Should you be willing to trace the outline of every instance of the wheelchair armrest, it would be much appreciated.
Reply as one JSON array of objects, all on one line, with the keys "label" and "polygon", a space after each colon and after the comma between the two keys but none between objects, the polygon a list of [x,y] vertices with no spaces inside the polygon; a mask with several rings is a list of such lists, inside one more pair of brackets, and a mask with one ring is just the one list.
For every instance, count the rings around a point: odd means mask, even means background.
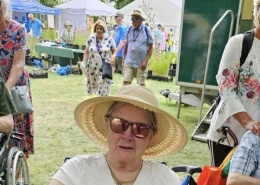
[{"label": "wheelchair armrest", "polygon": [[69,156],[64,159],[64,163],[71,159],[72,157],[73,156]]},{"label": "wheelchair armrest", "polygon": [[185,172],[191,175],[193,175],[195,173],[201,173],[202,169],[203,168],[196,166],[198,167],[192,166],[185,165],[181,166],[177,166],[170,168],[175,172]]}]

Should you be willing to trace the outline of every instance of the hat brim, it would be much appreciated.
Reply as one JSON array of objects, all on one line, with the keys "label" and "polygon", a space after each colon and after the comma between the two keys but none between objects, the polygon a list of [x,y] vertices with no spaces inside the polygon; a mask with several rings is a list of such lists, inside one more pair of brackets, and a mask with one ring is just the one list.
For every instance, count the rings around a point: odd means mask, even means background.
[{"label": "hat brim", "polygon": [[130,15],[132,16],[136,16],[140,18],[144,21],[146,19],[139,14],[137,14],[133,13],[133,14]]},{"label": "hat brim", "polygon": [[106,97],[98,97],[89,99],[84,101],[79,104],[75,110],[74,117],[75,115],[75,120],[78,125],[88,137],[92,139],[102,145],[107,147],[107,136],[108,126],[106,125],[105,116],[108,110],[112,104],[116,101],[129,103],[142,108],[147,109],[154,112],[156,118],[157,128],[157,132],[153,136],[145,152],[143,157],[151,158],[160,157],[171,155],[176,153],[183,149],[187,142],[188,136],[186,130],[182,124],[176,119],[169,114],[152,105],[143,102],[139,99],[129,99],[128,97],[108,96]]}]

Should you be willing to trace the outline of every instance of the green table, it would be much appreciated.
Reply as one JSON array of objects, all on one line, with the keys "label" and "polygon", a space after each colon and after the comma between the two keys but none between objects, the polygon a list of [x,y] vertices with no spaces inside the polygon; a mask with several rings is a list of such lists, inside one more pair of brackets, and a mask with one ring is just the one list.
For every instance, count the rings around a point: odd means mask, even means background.
[{"label": "green table", "polygon": [[[55,62],[55,58],[57,60],[63,61],[63,63],[69,63],[71,66],[74,62],[76,65],[76,61],[79,61],[80,58],[81,62],[83,60],[83,56],[84,50],[67,48],[59,46],[45,46],[45,45],[41,43],[37,43],[35,46],[35,48],[36,52],[41,53],[45,53],[51,55],[55,57],[54,60]],[[61,62],[57,62],[60,64],[61,64]],[[60,58],[61,57],[63,58]]]}]

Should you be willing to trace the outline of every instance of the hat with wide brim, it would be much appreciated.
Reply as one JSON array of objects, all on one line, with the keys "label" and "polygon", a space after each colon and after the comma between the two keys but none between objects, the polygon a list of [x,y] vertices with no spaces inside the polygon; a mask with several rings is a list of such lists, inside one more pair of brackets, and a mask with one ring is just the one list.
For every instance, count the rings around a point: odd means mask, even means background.
[{"label": "hat with wide brim", "polygon": [[183,149],[187,142],[187,134],[186,130],[182,124],[176,119],[172,116],[166,112],[158,108],[158,101],[152,92],[147,88],[142,86],[134,85],[128,85],[120,88],[114,96],[98,97],[91,98],[84,101],[79,104],[75,110],[74,117],[75,115],[75,120],[78,125],[88,137],[92,139],[102,145],[107,147],[107,136],[108,128],[105,117],[109,109],[115,101],[128,103],[153,112],[156,120],[157,130],[151,139],[147,149],[146,150],[143,157],[151,158],[167,156],[174,154],[178,152]]},{"label": "hat with wide brim", "polygon": [[137,10],[134,10],[132,14],[130,15],[133,16],[139,17],[143,20],[145,20],[145,19],[142,15],[141,11]]}]

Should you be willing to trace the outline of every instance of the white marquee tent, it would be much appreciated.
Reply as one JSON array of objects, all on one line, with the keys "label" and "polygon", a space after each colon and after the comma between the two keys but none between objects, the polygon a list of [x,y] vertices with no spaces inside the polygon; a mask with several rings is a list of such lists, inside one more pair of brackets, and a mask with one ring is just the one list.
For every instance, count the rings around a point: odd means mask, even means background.
[{"label": "white marquee tent", "polygon": [[148,5],[153,9],[152,12],[155,16],[154,18],[155,24],[159,24],[163,25],[167,27],[180,27],[182,6],[182,0],[136,0],[131,3],[127,5],[119,10],[121,12],[125,14],[124,22],[128,24],[131,24],[131,14],[135,8],[141,10],[142,14],[145,18],[147,16],[146,15],[142,10],[140,7],[143,3],[144,2]]},{"label": "white marquee tent", "polygon": [[112,16],[116,14],[117,10],[114,8],[104,3],[99,0],[73,0],[59,5],[55,7],[58,8],[62,11],[61,12],[60,16],[55,16],[55,27],[58,31],[59,30],[63,27],[64,22],[68,20],[72,22],[74,29],[81,30],[86,28],[86,15],[95,16]]}]

